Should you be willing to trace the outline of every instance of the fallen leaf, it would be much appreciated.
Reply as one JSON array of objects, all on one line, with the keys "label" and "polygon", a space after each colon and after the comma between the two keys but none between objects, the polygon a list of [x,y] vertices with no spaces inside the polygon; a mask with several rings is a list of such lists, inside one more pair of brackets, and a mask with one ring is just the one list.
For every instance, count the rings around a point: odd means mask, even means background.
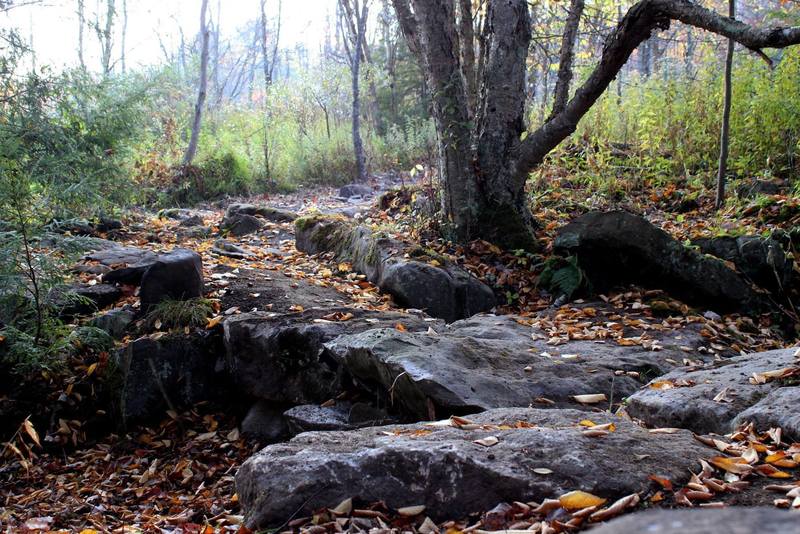
[{"label": "fallen leaf", "polygon": [[33,425],[27,417],[23,422],[23,427],[25,431],[28,435],[34,442],[37,446],[41,447],[39,436]]},{"label": "fallen leaf", "polygon": [[709,462],[716,467],[728,472],[739,475],[743,474],[747,474],[751,472],[753,468],[747,462],[747,461],[741,458],[737,458],[718,456],[709,459]]},{"label": "fallen leaf", "polygon": [[216,326],[223,320],[224,316],[220,315],[215,316],[215,317],[208,319],[206,326],[206,329],[212,329]]},{"label": "fallen leaf", "polygon": [[352,512],[353,506],[352,498],[348,498],[342,502],[334,508],[330,510],[332,514],[341,516],[348,515]]},{"label": "fallen leaf", "polygon": [[594,404],[608,400],[607,399],[606,394],[599,393],[597,394],[592,394],[574,395],[572,398],[579,403],[584,404]]},{"label": "fallen leaf", "polygon": [[635,506],[640,502],[640,498],[638,494],[636,493],[623,497],[616,501],[610,506],[593,513],[589,516],[591,521],[604,521],[618,515],[627,509]]},{"label": "fallen leaf", "polygon": [[400,508],[397,511],[398,515],[405,517],[413,517],[421,514],[425,511],[426,507],[423,505],[415,505],[417,506],[412,506]]},{"label": "fallen leaf", "polygon": [[577,490],[567,493],[558,498],[561,507],[569,511],[573,511],[594,506],[600,506],[608,500],[596,496],[589,493]]},{"label": "fallen leaf", "polygon": [[485,447],[490,447],[495,445],[499,443],[499,439],[495,436],[488,436],[488,437],[476,440],[474,440],[474,443],[481,445]]},{"label": "fallen leaf", "polygon": [[668,491],[673,491],[673,486],[672,482],[668,479],[654,475],[649,475],[648,479],[652,480],[658,484],[664,489]]},{"label": "fallen leaf", "polygon": [[788,478],[793,478],[790,474],[784,471],[780,470],[773,466],[766,464],[756,466],[754,470],[760,474],[766,476],[770,478],[779,478],[783,479]]}]

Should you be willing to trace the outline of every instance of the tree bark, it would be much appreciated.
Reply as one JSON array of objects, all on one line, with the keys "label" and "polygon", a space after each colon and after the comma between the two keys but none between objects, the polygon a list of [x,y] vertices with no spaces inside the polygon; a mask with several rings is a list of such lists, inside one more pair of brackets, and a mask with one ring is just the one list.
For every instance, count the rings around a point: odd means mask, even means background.
[{"label": "tree bark", "polygon": [[78,36],[78,53],[79,63],[82,69],[86,69],[84,54],[84,30],[86,22],[85,19],[85,0],[77,0],[77,8],[79,29]]},{"label": "tree bark", "polygon": [[[735,42],[732,38],[728,38],[724,80],[724,97],[720,141],[720,153],[718,166],[715,207],[718,210],[723,207],[725,200],[725,195],[729,150],[730,120],[732,100],[732,70]],[[729,0],[729,18],[735,19],[735,0]]]},{"label": "tree bark", "polygon": [[106,15],[104,28],[101,31],[98,24],[99,39],[101,46],[101,63],[103,75],[108,76],[111,71],[111,58],[113,39],[113,27],[115,12],[115,0],[106,0]]},{"label": "tree bark", "polygon": [[191,165],[196,153],[201,126],[202,115],[207,89],[207,76],[209,53],[209,31],[206,19],[208,0],[202,0],[201,7],[200,27],[201,45],[201,59],[199,81],[198,95],[196,103],[190,141],[183,159],[183,166]]},{"label": "tree bark", "polygon": [[531,34],[528,6],[526,0],[489,0],[481,41],[480,90],[474,127],[470,119],[468,95],[463,80],[454,2],[450,0],[393,0],[400,25],[410,48],[421,61],[432,96],[433,113],[437,131],[445,229],[457,240],[483,238],[509,248],[533,248],[532,219],[527,207],[524,189],[528,174],[543,161],[546,155],[576,130],[577,124],[609,86],[635,49],[657,30],[667,28],[675,20],[730,38],[753,50],[769,47],[783,47],[800,43],[800,28],[756,28],[720,15],[687,0],[641,0],[631,7],[605,42],[600,60],[590,75],[561,110],[535,131],[527,133],[524,126],[525,66]]},{"label": "tree bark", "polygon": [[360,70],[362,59],[366,59],[365,47],[366,29],[368,14],[369,0],[353,0],[352,4],[347,0],[339,0],[339,5],[343,10],[342,16],[347,27],[342,30],[350,33],[352,48],[347,43],[347,39],[343,40],[350,64],[352,93],[352,134],[356,171],[355,181],[364,183],[367,179],[366,159],[360,129],[361,110],[360,89]]},{"label": "tree bark", "polygon": [[584,8],[584,0],[572,0],[569,10],[562,39],[559,62],[559,67],[556,84],[554,92],[554,101],[551,116],[557,115],[563,111],[569,98],[570,85],[573,75],[574,50],[581,18]]},{"label": "tree bark", "polygon": [[459,0],[459,33],[461,57],[461,68],[467,93],[469,110],[471,115],[475,113],[477,102],[477,97],[478,85],[475,54],[475,38],[473,22],[472,0]]},{"label": "tree bark", "polygon": [[122,0],[122,20],[121,45],[121,70],[124,75],[126,72],[126,49],[127,31],[128,19],[127,0]]}]

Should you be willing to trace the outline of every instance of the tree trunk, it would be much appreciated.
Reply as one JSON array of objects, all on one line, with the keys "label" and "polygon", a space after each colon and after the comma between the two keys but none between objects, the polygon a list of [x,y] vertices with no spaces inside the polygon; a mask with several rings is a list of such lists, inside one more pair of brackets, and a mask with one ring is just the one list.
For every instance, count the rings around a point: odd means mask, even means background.
[{"label": "tree trunk", "polygon": [[108,76],[110,74],[112,65],[111,62],[111,58],[113,39],[113,25],[115,13],[115,4],[114,0],[107,0],[107,9],[104,29],[101,31],[101,55],[102,71],[104,76]]},{"label": "tree trunk", "polygon": [[356,170],[355,181],[360,182],[367,181],[366,159],[360,129],[361,108],[360,91],[360,70],[362,59],[366,59],[366,51],[365,42],[369,0],[339,0],[338,5],[341,9],[339,21],[342,33],[350,33],[350,45],[347,38],[342,40],[347,54],[351,71],[352,101],[352,133]]},{"label": "tree trunk", "polygon": [[[732,69],[735,41],[729,37],[727,47],[724,80],[724,94],[723,111],[720,141],[720,153],[718,167],[715,206],[716,209],[720,209],[724,206],[729,146],[730,120],[732,100]],[[735,0],[729,0],[729,18],[735,19]]]},{"label": "tree trunk", "polygon": [[462,72],[466,89],[470,114],[474,114],[477,102],[477,75],[475,55],[475,41],[473,21],[472,0],[459,0],[459,32]]},{"label": "tree trunk", "polygon": [[190,141],[183,159],[183,166],[191,165],[196,153],[199,137],[201,127],[202,113],[206,97],[207,85],[207,76],[209,53],[209,30],[206,21],[206,17],[208,0],[202,0],[201,9],[200,25],[201,45],[201,58],[198,95],[196,103]]},{"label": "tree trunk", "polygon": [[572,0],[565,26],[565,30],[563,34],[559,62],[559,67],[554,95],[554,101],[551,116],[562,112],[566,105],[569,98],[570,85],[573,75],[574,50],[581,18],[584,8],[584,0]]},{"label": "tree trunk", "polygon": [[607,39],[596,67],[559,112],[535,131],[527,132],[524,125],[525,69],[531,34],[527,0],[488,0],[486,16],[481,34],[480,89],[474,122],[470,117],[468,96],[463,77],[454,1],[450,0],[393,0],[398,20],[411,50],[423,67],[431,97],[438,138],[439,174],[442,187],[444,229],[449,231],[449,236],[461,241],[478,238],[486,239],[508,248],[534,248],[532,217],[526,205],[525,184],[528,175],[557,146],[576,130],[578,123],[605,91],[638,46],[649,38],[654,31],[668,28],[672,19],[731,38],[754,50],[769,47],[780,48],[800,43],[800,28],[756,28],[717,14],[688,0],[642,0],[632,6]]},{"label": "tree trunk", "polygon": [[359,51],[362,45],[362,41],[364,37],[361,27],[359,27],[357,33],[355,50],[353,54],[352,67],[352,132],[354,152],[356,167],[356,181],[363,182],[367,179],[366,167],[363,143],[360,132],[360,82],[359,78],[360,72],[361,55]]},{"label": "tree trunk", "polygon": [[127,0],[122,0],[122,22],[121,45],[121,54],[120,58],[121,62],[121,70],[124,75],[126,72],[126,49],[127,31],[128,19]]},{"label": "tree trunk", "polygon": [[78,55],[80,66],[84,71],[86,68],[84,53],[84,30],[86,22],[85,19],[85,0],[77,0],[77,8],[79,29],[78,36]]}]

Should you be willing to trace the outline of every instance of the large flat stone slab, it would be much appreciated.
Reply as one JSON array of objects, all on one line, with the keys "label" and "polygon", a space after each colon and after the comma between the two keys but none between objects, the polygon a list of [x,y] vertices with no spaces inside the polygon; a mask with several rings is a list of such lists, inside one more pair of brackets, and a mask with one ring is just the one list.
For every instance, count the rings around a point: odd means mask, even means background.
[{"label": "large flat stone slab", "polygon": [[[775,426],[779,422],[787,425],[787,431],[792,427],[799,438],[797,408],[800,397],[800,388],[795,377],[794,386],[780,387],[788,382],[777,379],[755,380],[753,376],[799,365],[798,359],[795,355],[796,349],[783,349],[734,357],[705,368],[687,368],[677,369],[652,381],[649,385],[629,397],[626,408],[629,414],[642,420],[649,425],[686,428],[699,433],[713,432],[723,434],[730,432],[740,423],[751,417],[756,423]],[[795,407],[788,412],[784,407],[791,407],[793,401]]]},{"label": "large flat stone slab", "polygon": [[[540,330],[520,323],[525,319],[513,316],[480,315],[431,332],[402,332],[395,329],[374,330],[340,337],[327,344],[327,352],[366,388],[371,388],[419,418],[439,417],[504,407],[537,405],[542,406],[599,408],[604,409],[636,391],[651,377],[660,375],[674,368],[687,354],[665,339],[659,352],[640,347],[621,346],[612,340],[603,343],[573,340],[557,347],[546,344],[548,336]],[[689,345],[701,342],[699,334],[686,330],[677,345]],[[584,406],[573,396],[604,394],[607,398]]]},{"label": "large flat stone slab", "polygon": [[[607,413],[591,415],[596,424],[614,423],[617,430],[600,439],[585,436],[579,423],[588,414],[577,410],[547,410],[520,408],[493,410],[468,418],[479,427],[438,426],[421,424],[381,427],[342,432],[314,432],[302,434],[287,443],[269,446],[245,462],[236,476],[237,492],[246,515],[245,524],[254,530],[284,523],[295,512],[298,517],[324,507],[334,507],[348,497],[370,502],[383,501],[392,508],[416,505],[426,505],[426,513],[434,520],[450,519],[491,509],[499,502],[551,499],[572,490],[583,490],[610,500],[651,488],[650,474],[666,478],[678,485],[688,479],[690,469],[699,469],[698,459],[708,456],[709,449],[697,442],[687,430],[671,434],[654,434],[628,421]],[[497,443],[489,447],[475,442],[491,438],[483,443]]]},{"label": "large flat stone slab", "polygon": [[439,327],[443,323],[418,314],[368,311],[343,307],[308,309],[302,312],[281,314],[254,313],[235,316],[225,321],[224,325],[227,366],[232,378],[246,394],[259,399],[292,404],[321,403],[339,394],[342,388],[342,374],[335,361],[323,357],[323,344],[339,336],[382,327],[395,328],[398,324],[411,331],[427,330],[430,326]]},{"label": "large flat stone slab", "polygon": [[724,509],[704,509],[655,510],[632,514],[618,518],[602,526],[592,530],[592,534],[723,534],[800,534],[800,518],[796,513],[765,507],[733,507]]}]

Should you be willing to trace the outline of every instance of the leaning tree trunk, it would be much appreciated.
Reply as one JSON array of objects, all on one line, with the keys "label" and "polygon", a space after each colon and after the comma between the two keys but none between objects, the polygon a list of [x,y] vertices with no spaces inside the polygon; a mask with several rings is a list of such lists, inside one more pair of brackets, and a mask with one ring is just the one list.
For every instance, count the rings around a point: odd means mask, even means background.
[{"label": "leaning tree trunk", "polygon": [[524,123],[525,67],[531,34],[527,0],[488,0],[486,18],[481,34],[481,57],[478,67],[480,86],[474,121],[471,117],[466,79],[462,74],[461,48],[473,43],[460,43],[454,2],[450,0],[393,0],[398,20],[410,49],[424,69],[431,98],[438,139],[439,163],[445,229],[450,229],[450,236],[461,241],[478,238],[486,239],[508,248],[534,248],[533,219],[526,204],[525,183],[530,172],[542,163],[549,153],[576,130],[578,123],[605,91],[638,46],[649,38],[654,31],[668,28],[673,19],[731,38],[753,50],[770,47],[783,47],[800,43],[800,28],[756,28],[720,15],[688,0],[641,0],[632,6],[606,40],[599,62],[586,80],[560,110],[534,131],[528,132]]},{"label": "leaning tree trunk", "polygon": [[206,98],[207,84],[207,76],[209,53],[209,32],[206,21],[206,16],[208,0],[202,0],[201,9],[201,23],[200,28],[202,45],[198,96],[196,103],[190,141],[183,159],[183,165],[187,166],[191,164],[196,153],[200,132],[203,106]]},{"label": "leaning tree trunk", "polygon": [[[724,205],[725,197],[726,179],[728,164],[731,105],[732,105],[732,67],[735,44],[735,40],[728,38],[724,80],[724,93],[723,112],[720,139],[720,153],[718,166],[715,208],[719,210]],[[729,0],[729,16],[732,20],[735,16],[735,0]]]}]

